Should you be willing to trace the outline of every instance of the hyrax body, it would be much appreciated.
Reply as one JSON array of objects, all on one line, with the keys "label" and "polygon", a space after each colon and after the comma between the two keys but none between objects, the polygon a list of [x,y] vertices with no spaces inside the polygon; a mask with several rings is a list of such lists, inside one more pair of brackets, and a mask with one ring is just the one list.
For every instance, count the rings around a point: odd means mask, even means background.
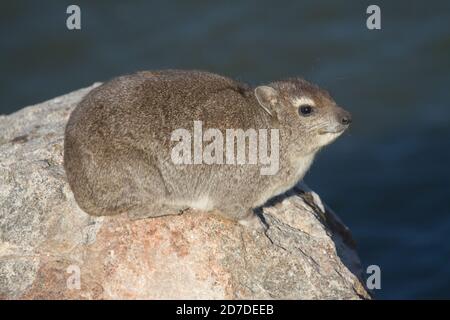
[{"label": "hyrax body", "polygon": [[[177,213],[189,207],[209,211],[214,210],[231,219],[247,224],[259,223],[253,212],[254,208],[262,205],[270,198],[291,188],[304,176],[319,149],[335,140],[348,126],[351,121],[349,113],[337,106],[327,92],[299,78],[288,79],[253,88],[223,76],[199,71],[165,70],[167,71],[143,72],[116,78],[94,89],[80,102],[71,115],[65,131],[64,164],[69,184],[80,207],[90,215],[113,215],[127,212],[132,218],[153,217]],[[277,152],[277,170],[263,174],[261,169],[269,166],[261,161],[251,164],[232,164],[226,160],[226,129],[256,130],[267,129],[267,154]],[[196,161],[179,163],[173,160],[174,150],[181,141],[174,140],[174,133],[179,128],[192,133],[191,158],[199,146],[194,137],[194,121],[201,121],[204,134],[210,127],[223,134],[223,149],[223,158],[218,148],[210,155],[224,159],[207,163]],[[205,136],[199,147],[206,147],[213,139]],[[245,151],[248,159],[250,152],[247,144]],[[238,138],[231,145],[237,148]],[[279,134],[279,141],[271,140]]]}]

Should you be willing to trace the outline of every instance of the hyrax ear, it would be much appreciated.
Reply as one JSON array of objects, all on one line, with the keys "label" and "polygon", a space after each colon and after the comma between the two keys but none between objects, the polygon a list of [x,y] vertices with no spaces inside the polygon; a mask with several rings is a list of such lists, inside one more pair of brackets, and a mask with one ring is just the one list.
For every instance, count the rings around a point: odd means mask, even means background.
[{"label": "hyrax ear", "polygon": [[273,116],[275,113],[275,106],[278,100],[278,92],[274,89],[272,87],[266,86],[259,86],[255,88],[255,95],[259,104],[269,115]]}]

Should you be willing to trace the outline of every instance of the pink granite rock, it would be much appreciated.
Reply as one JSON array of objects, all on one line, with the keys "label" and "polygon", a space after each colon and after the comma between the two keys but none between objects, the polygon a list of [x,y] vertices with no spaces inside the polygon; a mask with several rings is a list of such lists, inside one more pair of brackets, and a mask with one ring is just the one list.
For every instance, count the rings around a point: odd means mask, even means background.
[{"label": "pink granite rock", "polygon": [[180,215],[132,221],[125,216],[109,217],[91,217],[78,208],[66,180],[62,164],[63,132],[69,114],[76,104],[95,85],[34,106],[28,107],[8,116],[0,116],[0,299],[362,299],[371,298],[364,287],[360,263],[348,230],[330,210],[324,212],[311,201],[310,194],[297,189],[277,199],[261,211],[270,226],[266,234],[255,232],[235,223],[206,213],[190,211]]}]

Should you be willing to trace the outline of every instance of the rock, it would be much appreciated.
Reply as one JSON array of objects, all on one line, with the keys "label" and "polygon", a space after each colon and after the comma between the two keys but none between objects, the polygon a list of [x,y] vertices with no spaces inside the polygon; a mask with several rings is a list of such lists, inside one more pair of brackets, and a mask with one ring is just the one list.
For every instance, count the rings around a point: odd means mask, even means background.
[{"label": "rock", "polygon": [[364,286],[361,268],[350,234],[334,213],[327,209],[324,213],[311,193],[297,188],[273,201],[260,211],[270,227],[266,234],[249,230],[235,223],[206,213],[189,211],[180,215],[131,221],[125,215],[113,217],[90,217],[77,206],[66,180],[63,165],[63,132],[70,113],[80,99],[96,85],[29,107],[7,116],[0,116],[0,299],[280,299],[365,299],[370,297]]}]

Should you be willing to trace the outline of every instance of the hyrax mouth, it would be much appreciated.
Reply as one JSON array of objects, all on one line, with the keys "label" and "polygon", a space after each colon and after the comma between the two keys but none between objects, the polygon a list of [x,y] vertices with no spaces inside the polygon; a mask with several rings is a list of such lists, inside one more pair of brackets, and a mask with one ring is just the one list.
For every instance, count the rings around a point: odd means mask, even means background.
[{"label": "hyrax mouth", "polygon": [[339,134],[344,132],[348,127],[349,126],[339,126],[341,127],[333,128],[327,129],[329,128],[320,129],[319,132],[320,135],[327,134]]}]

